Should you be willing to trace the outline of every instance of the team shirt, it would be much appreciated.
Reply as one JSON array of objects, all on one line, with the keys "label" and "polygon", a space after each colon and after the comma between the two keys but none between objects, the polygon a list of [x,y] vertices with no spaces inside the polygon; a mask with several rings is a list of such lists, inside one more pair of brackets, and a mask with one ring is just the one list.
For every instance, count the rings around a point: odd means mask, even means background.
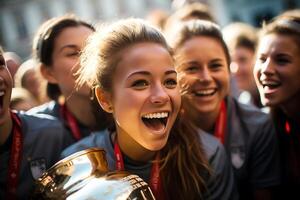
[{"label": "team shirt", "polygon": [[[211,165],[213,170],[213,174],[207,184],[208,190],[207,194],[204,194],[205,197],[211,199],[238,199],[232,169],[230,163],[227,159],[226,153],[224,149],[222,144],[214,137],[202,131],[199,131],[199,142],[201,141],[203,145],[206,155]],[[71,146],[64,150],[62,154],[62,158],[63,158],[74,153],[85,149],[94,147],[103,148],[106,152],[106,156],[109,168],[112,171],[116,170],[116,160],[114,148],[114,143],[112,139],[111,135],[106,129],[105,131],[94,133]],[[125,170],[130,172],[139,176],[144,180],[149,183],[152,165],[152,163],[150,162],[143,163],[135,161],[124,155],[123,156]]]},{"label": "team shirt", "polygon": [[[59,160],[61,151],[66,147],[70,145],[68,141],[68,134],[63,127],[63,125],[56,119],[47,115],[30,115],[20,112],[15,114],[20,121],[21,126],[21,141],[22,143],[20,151],[19,171],[17,172],[18,178],[16,185],[16,199],[28,199],[35,180],[39,178],[43,172],[54,164]],[[5,144],[0,147],[0,199],[6,199],[7,195],[8,171],[9,171],[10,161],[12,157],[12,150],[13,134],[11,133]],[[16,125],[14,120],[14,122],[14,128]]]},{"label": "team shirt", "polygon": [[236,180],[241,199],[251,199],[251,191],[257,189],[262,189],[279,185],[280,181],[280,158],[278,146],[278,142],[273,124],[268,115],[257,108],[250,105],[242,104],[235,99],[228,97],[226,99],[226,128],[224,132],[224,144],[225,148],[233,167]]}]

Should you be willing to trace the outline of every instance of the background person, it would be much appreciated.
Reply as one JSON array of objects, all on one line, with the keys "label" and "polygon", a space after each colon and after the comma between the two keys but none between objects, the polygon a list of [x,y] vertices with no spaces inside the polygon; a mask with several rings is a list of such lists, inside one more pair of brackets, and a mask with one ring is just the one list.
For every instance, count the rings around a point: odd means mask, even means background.
[{"label": "background person", "polygon": [[257,58],[254,70],[254,74],[257,85],[259,89],[261,99],[264,105],[270,107],[274,123],[276,127],[280,150],[282,170],[282,184],[278,187],[277,192],[276,199],[294,199],[300,197],[300,159],[299,155],[300,151],[300,137],[299,133],[300,127],[300,107],[299,103],[300,99],[300,36],[300,9],[284,13],[262,28],[257,54]]},{"label": "background person", "polygon": [[222,29],[222,33],[225,41],[229,49],[231,57],[230,70],[232,74],[232,78],[235,79],[237,86],[240,91],[238,93],[238,98],[242,103],[251,104],[261,108],[262,106],[259,95],[257,87],[254,80],[253,71],[254,66],[255,62],[255,57],[257,41],[257,30],[250,25],[244,23],[236,22],[237,23],[232,23],[226,26]]},{"label": "background person", "polygon": [[73,142],[77,141],[82,138],[89,135],[92,131],[101,129],[106,127],[106,121],[103,113],[101,107],[91,101],[90,95],[91,91],[87,84],[79,88],[75,88],[76,71],[80,68],[79,57],[81,51],[85,45],[87,39],[95,30],[92,25],[80,19],[73,15],[65,15],[59,17],[53,18],[45,22],[39,29],[34,39],[33,46],[33,57],[39,61],[42,76],[47,80],[47,95],[52,101],[41,106],[31,109],[28,113],[42,113],[51,115],[56,117],[62,121],[70,132]]},{"label": "background person", "polygon": [[241,104],[231,97],[229,93],[230,71],[229,73],[230,56],[226,45],[222,37],[221,31],[217,25],[211,22],[202,20],[194,20],[182,24],[178,29],[173,31],[174,35],[170,40],[175,52],[176,69],[178,73],[178,80],[182,95],[182,103],[184,111],[184,117],[189,120],[199,129],[206,131],[220,140],[224,145],[233,167],[240,196],[241,199],[271,199],[271,188],[278,185],[280,180],[279,173],[279,158],[278,147],[274,128],[268,116],[252,106]]},{"label": "background person", "polygon": [[61,123],[53,118],[45,116],[29,115],[18,112],[14,112],[9,108],[10,104],[11,93],[13,85],[13,81],[5,62],[2,49],[0,49],[0,164],[0,199],[28,199],[35,180],[40,177],[43,172],[59,160],[59,156],[63,148],[69,145],[66,141],[67,135]]}]

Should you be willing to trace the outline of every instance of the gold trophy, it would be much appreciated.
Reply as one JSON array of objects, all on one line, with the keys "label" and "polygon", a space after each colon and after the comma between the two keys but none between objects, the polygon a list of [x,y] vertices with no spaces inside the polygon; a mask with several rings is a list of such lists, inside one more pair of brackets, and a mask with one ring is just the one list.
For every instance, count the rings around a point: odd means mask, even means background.
[{"label": "gold trophy", "polygon": [[104,149],[91,148],[73,154],[58,162],[43,174],[42,177],[37,180],[31,199],[48,200],[82,200],[86,199],[101,200],[154,200],[155,198],[148,184],[145,182],[138,176],[125,171],[117,171],[109,172]]}]

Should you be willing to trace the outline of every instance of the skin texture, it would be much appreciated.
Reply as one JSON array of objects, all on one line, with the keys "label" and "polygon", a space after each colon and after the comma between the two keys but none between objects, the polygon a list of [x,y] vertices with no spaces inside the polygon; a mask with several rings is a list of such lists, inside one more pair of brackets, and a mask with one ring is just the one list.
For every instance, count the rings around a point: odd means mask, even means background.
[{"label": "skin texture", "polygon": [[287,112],[291,114],[298,111],[300,96],[300,56],[300,51],[299,47],[292,37],[284,35],[270,34],[262,38],[258,49],[257,58],[254,70],[255,81],[258,86],[262,102],[267,106],[272,106],[270,107],[278,106]]},{"label": "skin texture", "polygon": [[224,98],[228,93],[229,87],[229,72],[225,54],[221,44],[213,38],[202,36],[196,36],[186,41],[176,52],[177,58],[177,70],[179,74],[179,82],[182,94],[183,94],[183,105],[188,116],[194,123],[194,124],[207,131],[210,131],[213,127],[216,119],[218,115],[221,103]]},{"label": "skin texture", "polygon": [[[113,88],[111,93],[105,92],[98,88],[96,90],[96,94],[99,102],[105,111],[112,112],[116,123],[117,137],[120,147],[125,154],[135,160],[143,161],[151,159],[155,152],[163,148],[166,143],[172,126],[178,113],[181,102],[179,90],[176,80],[176,73],[174,67],[173,60],[168,51],[163,47],[158,44],[152,43],[139,43],[122,50],[119,54],[121,59],[117,66],[112,79]],[[168,116],[167,123],[163,126],[159,126],[155,128],[147,126],[142,119],[145,115],[167,112]]]},{"label": "skin texture", "polygon": [[0,50],[0,89],[1,97],[0,120],[0,144],[3,144],[6,140],[12,128],[12,121],[10,117],[9,107],[11,94],[12,86],[13,85],[12,78],[9,72],[4,59],[2,52]]}]

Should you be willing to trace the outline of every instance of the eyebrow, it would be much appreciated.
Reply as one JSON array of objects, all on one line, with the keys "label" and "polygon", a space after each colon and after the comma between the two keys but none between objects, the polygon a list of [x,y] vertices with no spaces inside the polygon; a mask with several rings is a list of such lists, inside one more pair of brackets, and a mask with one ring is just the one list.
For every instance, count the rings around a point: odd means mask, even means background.
[{"label": "eyebrow", "polygon": [[[136,71],[138,72],[134,72],[130,74],[127,78],[129,78],[135,75],[144,75],[149,76],[152,74],[148,71]],[[174,74],[172,73],[176,74],[178,73],[174,70],[169,70],[165,72],[165,75]]]}]

